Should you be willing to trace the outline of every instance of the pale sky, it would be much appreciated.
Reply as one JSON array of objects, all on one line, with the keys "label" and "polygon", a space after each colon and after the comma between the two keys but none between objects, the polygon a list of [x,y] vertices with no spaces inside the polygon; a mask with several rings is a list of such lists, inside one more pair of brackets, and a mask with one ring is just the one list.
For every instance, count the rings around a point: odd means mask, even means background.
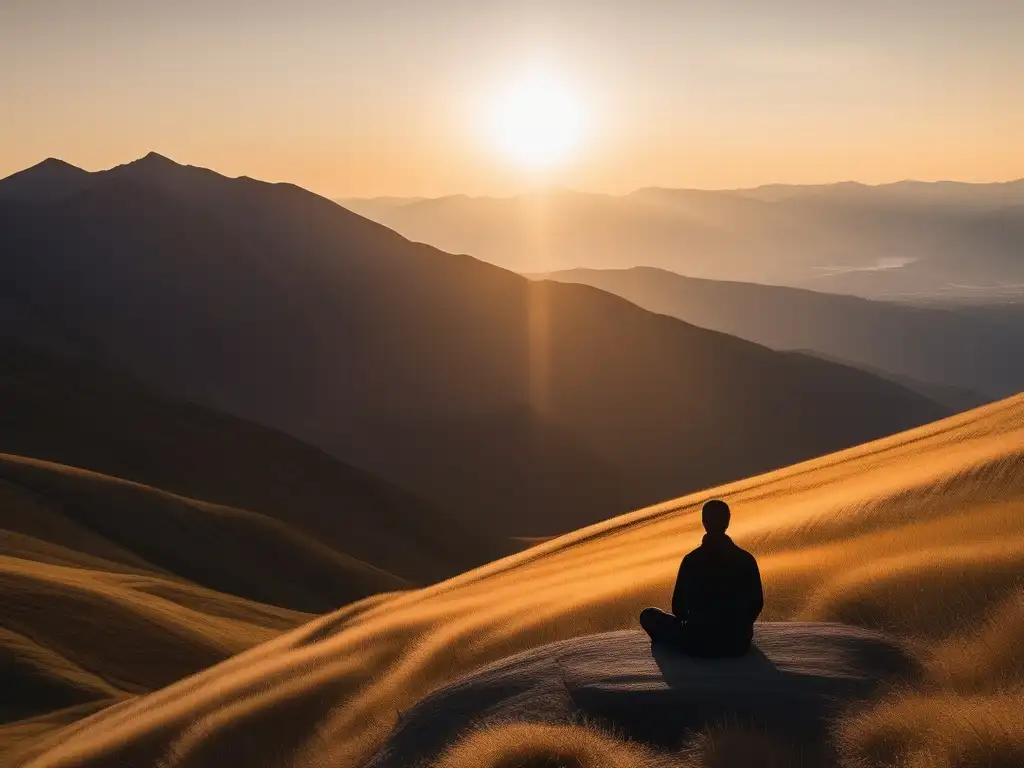
[{"label": "pale sky", "polygon": [[[742,0],[512,1],[457,0],[0,0],[0,177],[53,155],[94,171],[156,151],[178,160],[235,175],[294,182],[328,196],[507,194],[541,183],[601,192],[624,192],[642,186],[729,188],[777,182],[812,183],[852,179],[874,184],[906,178],[994,181],[1024,176],[1024,0]],[[581,126],[567,154],[545,171],[530,170],[501,150],[489,120],[498,102],[531,72],[551,79],[570,102]]]}]

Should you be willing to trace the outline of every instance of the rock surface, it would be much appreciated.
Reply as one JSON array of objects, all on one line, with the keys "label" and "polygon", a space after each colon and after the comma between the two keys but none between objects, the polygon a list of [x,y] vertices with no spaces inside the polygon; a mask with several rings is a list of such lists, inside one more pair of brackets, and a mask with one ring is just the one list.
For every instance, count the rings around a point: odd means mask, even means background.
[{"label": "rock surface", "polygon": [[369,764],[369,768],[398,768],[434,758],[470,727],[496,722],[597,722],[614,728],[619,735],[669,749],[679,745],[686,733],[713,722],[746,722],[811,742],[824,738],[829,720],[840,710],[871,698],[885,684],[917,677],[919,666],[900,642],[879,633],[839,624],[817,623],[762,623],[755,626],[755,647],[743,658],[710,660],[691,658],[669,649],[653,648],[645,634],[630,630],[581,637],[536,648],[487,667],[425,698],[401,717],[399,724]]}]

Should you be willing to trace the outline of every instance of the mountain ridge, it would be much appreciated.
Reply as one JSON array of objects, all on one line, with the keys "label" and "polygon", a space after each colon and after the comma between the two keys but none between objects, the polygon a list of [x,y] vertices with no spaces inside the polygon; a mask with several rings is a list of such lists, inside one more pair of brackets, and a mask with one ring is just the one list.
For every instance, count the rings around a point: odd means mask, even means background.
[{"label": "mountain ridge", "polygon": [[647,309],[767,345],[778,350],[806,350],[930,383],[974,390],[994,399],[1024,390],[1024,365],[1017,364],[1014,350],[1024,345],[1024,327],[998,324],[950,307],[913,306],[795,288],[689,277],[651,267],[636,267],[625,270],[573,270],[533,276],[582,283],[613,292]]},{"label": "mountain ridge", "polygon": [[[0,278],[60,327],[72,327],[116,364],[156,390],[277,428],[422,495],[503,537],[549,535],[667,496],[847,445],[942,416],[948,411],[902,387],[840,366],[788,355],[643,311],[617,297],[585,287],[534,282],[466,255],[452,255],[421,245],[298,187],[234,179],[160,160],[152,177],[125,166],[99,173],[87,191],[61,202],[10,202],[0,205],[0,243],[10,257],[0,264]],[[754,397],[742,385],[752,375],[766,384]],[[32,328],[40,322],[27,317],[18,327]]]}]

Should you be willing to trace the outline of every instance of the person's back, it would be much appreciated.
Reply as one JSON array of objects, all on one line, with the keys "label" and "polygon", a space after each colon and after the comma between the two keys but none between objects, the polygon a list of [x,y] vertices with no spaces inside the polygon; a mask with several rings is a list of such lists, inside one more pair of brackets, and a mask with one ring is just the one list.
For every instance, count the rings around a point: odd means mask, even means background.
[{"label": "person's back", "polygon": [[674,643],[693,655],[710,656],[727,656],[742,655],[749,648],[753,631],[753,624],[763,608],[763,592],[757,563],[753,556],[736,545],[726,533],[730,517],[729,507],[721,500],[713,500],[704,505],[702,517],[707,532],[700,547],[686,555],[681,564],[672,600],[673,616],[653,608],[646,609],[641,615],[641,624],[654,641]]}]

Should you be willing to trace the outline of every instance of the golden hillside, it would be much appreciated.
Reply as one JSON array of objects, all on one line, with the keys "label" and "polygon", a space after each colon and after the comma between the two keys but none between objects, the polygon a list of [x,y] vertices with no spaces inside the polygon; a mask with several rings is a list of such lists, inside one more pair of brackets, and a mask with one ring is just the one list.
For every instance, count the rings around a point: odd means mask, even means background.
[{"label": "golden hillside", "polygon": [[[365,600],[305,625],[197,675],[78,723],[38,745],[31,768],[87,768],[116,765],[192,768],[239,766],[357,766],[369,759],[405,710],[431,691],[483,664],[552,640],[631,626],[644,604],[666,604],[680,556],[700,540],[699,506],[708,496],[724,496],[734,508],[732,536],[759,557],[768,598],[764,619],[839,621],[882,629],[912,640],[928,670],[925,686],[884,700],[844,725],[842,741],[847,759],[918,766],[1016,765],[1024,754],[1024,728],[1018,715],[1024,702],[1024,670],[1018,650],[1024,626],[1024,398],[1020,396],[870,444],[639,511],[569,534],[429,588]],[[492,745],[469,759],[456,748],[444,766],[499,765]]]}]

